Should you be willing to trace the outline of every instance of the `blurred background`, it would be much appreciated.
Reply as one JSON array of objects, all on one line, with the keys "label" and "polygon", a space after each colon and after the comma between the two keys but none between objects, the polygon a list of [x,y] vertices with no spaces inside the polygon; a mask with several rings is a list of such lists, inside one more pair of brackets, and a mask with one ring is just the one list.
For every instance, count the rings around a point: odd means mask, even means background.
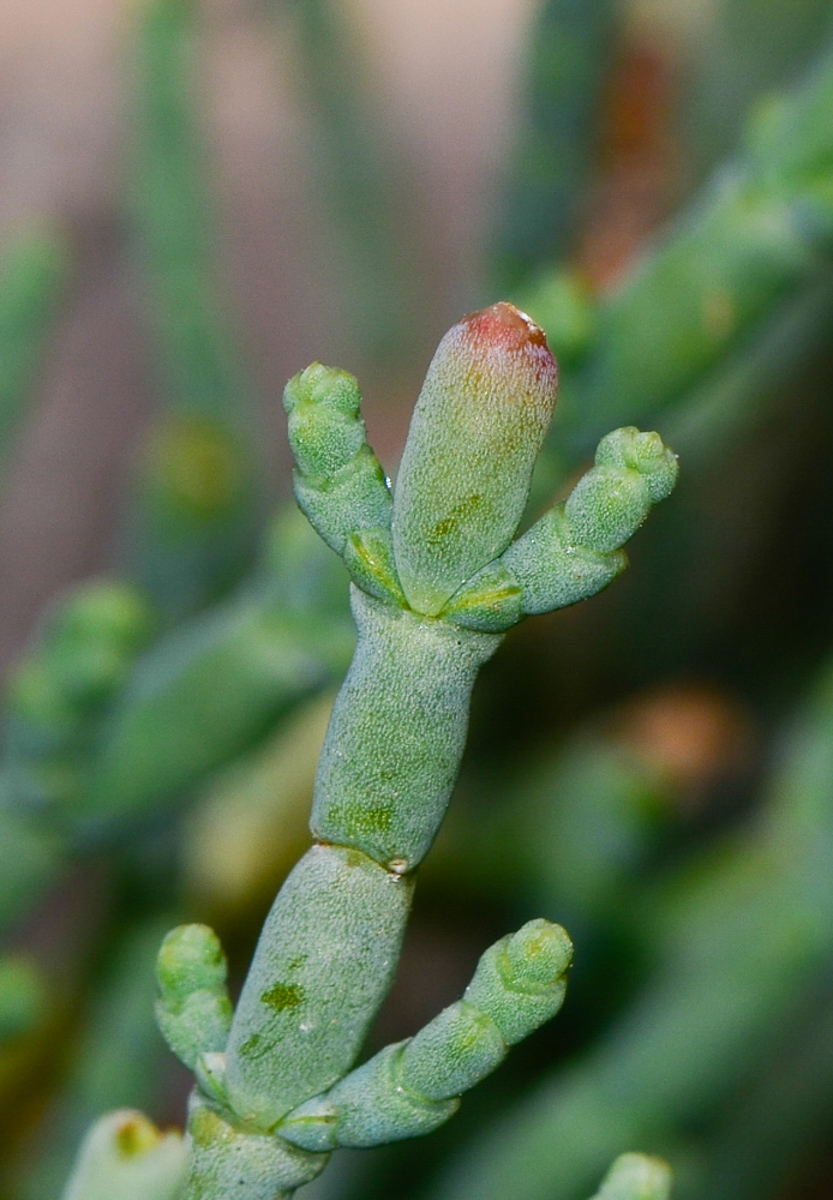
[{"label": "blurred background", "polygon": [[567,1005],[429,1140],[340,1155],[305,1195],[321,1200],[583,1200],[616,1154],[632,1148],[669,1157],[681,1200],[823,1200],[833,1193],[833,262],[833,6],[825,0],[191,0],[13,0],[0,8],[0,744],[0,1198],[57,1198],[84,1129],[103,1110],[135,1104],[162,1124],[182,1124],[189,1083],[153,1026],[153,958],[163,933],[184,919],[211,922],[222,936],[238,988],[272,895],[305,845],[312,781],[331,701],[353,649],[344,569],[295,514],[280,394],[288,377],[316,358],[360,377],[370,439],[392,476],[421,379],[439,336],[464,312],[507,297],[544,325],[563,369],[559,410],[533,486],[528,521],[568,490],[605,431],[626,423],[659,430],[681,457],[681,485],[632,543],[632,568],[601,597],[513,630],[477,685],[468,754],[452,812],[425,867],[399,975],[368,1049],[411,1034],[462,991],[484,946],[536,914],[563,922],[578,946]]}]

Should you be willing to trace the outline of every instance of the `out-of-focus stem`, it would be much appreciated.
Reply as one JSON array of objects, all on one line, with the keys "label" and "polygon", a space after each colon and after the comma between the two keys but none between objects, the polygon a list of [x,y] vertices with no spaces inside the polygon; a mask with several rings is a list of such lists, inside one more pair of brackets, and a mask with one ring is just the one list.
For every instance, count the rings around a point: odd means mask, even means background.
[{"label": "out-of-focus stem", "polygon": [[157,419],[146,446],[139,489],[128,524],[128,548],[134,569],[173,617],[194,609],[229,585],[251,560],[260,505],[258,414],[219,290],[215,269],[216,231],[208,174],[196,120],[197,9],[192,0],[148,0],[139,29],[132,207],[135,257],[146,289],[149,314],[159,353],[164,411]]},{"label": "out-of-focus stem", "polygon": [[531,273],[564,257],[574,236],[577,212],[583,195],[594,150],[593,130],[609,61],[615,22],[616,0],[545,0],[530,29],[522,119],[513,156],[513,170],[505,190],[496,239],[495,264],[500,291],[511,290],[526,282]]},{"label": "out-of-focus stem", "polygon": [[0,460],[5,460],[18,425],[24,413],[31,388],[46,350],[46,338],[52,327],[56,309],[65,285],[69,264],[68,249],[63,239],[54,232],[43,229],[19,235],[6,245],[0,259]]}]

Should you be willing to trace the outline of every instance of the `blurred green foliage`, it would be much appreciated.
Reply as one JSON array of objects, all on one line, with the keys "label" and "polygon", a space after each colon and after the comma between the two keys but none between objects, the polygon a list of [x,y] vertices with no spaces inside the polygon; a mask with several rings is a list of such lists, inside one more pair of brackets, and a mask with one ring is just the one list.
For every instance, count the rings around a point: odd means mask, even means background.
[{"label": "blurred green foliage", "polygon": [[0,382],[0,444],[5,452],[10,448],[25,413],[27,395],[36,384],[38,372],[42,368],[47,352],[46,342],[66,284],[70,255],[65,241],[58,232],[44,227],[20,234],[4,250],[0,264],[0,361],[4,365]]},{"label": "blurred green foliage", "polygon": [[605,82],[610,69],[618,14],[615,0],[562,0],[541,6],[534,37],[529,40],[524,96],[524,113],[509,166],[494,248],[496,282],[501,292],[518,286],[529,272],[543,262],[552,262],[568,254],[579,223],[581,206],[598,147],[598,132]]},{"label": "blurred green foliage", "polygon": [[[605,154],[623,97],[610,83],[634,30],[631,5],[541,0],[527,35],[524,96],[474,306],[499,283],[546,327],[562,366],[562,404],[534,490],[530,518],[571,482],[597,437],[613,425],[650,420],[682,454],[681,490],[634,546],[635,568],[615,593],[511,636],[476,692],[472,740],[455,807],[427,865],[402,975],[368,1048],[411,1033],[457,992],[489,940],[540,911],[566,925],[578,947],[570,993],[558,1028],[543,1031],[465,1105],[456,1126],[426,1142],[355,1155],[305,1190],[311,1200],[356,1198],[586,1200],[618,1153],[638,1149],[673,1162],[679,1200],[819,1200],[830,1193],[833,1110],[833,686],[831,680],[833,377],[833,70],[824,0],[716,0],[698,25],[678,18],[676,107],[659,114],[677,139],[676,213],[603,288],[586,238],[599,190],[616,188]],[[150,964],[159,932],[179,920],[211,920],[220,926],[239,983],[268,898],[305,839],[306,802],[329,694],[353,648],[344,569],[289,510],[266,519],[258,401],[220,275],[211,164],[202,134],[200,6],[195,0],[145,0],[135,12],[132,168],[124,207],[156,356],[159,409],[140,457],[117,570],[53,601],[6,686],[0,754],[0,919],[11,945],[0,966],[0,1109],[9,1131],[0,1154],[0,1193],[12,1200],[52,1200],[86,1125],[109,1108],[142,1105],[160,1122],[181,1121],[183,1085],[152,1026]],[[343,258],[344,303],[364,353],[409,359],[407,246],[397,241],[406,182],[379,132],[363,45],[341,4],[268,1],[278,32],[290,30],[321,183]],[[7,464],[42,375],[73,260],[68,235],[36,227],[0,255],[0,455]],[[37,933],[85,883],[98,880],[70,974],[45,953]],[[231,882],[217,866],[225,840],[240,872]],[[669,33],[639,28],[661,57]]]},{"label": "blurred green foliage", "polygon": [[138,29],[136,105],[134,109],[131,214],[133,221],[133,253],[147,296],[146,312],[158,347],[158,369],[164,405],[149,433],[139,467],[137,489],[126,530],[127,562],[134,576],[152,592],[168,618],[181,618],[221,595],[251,566],[263,500],[258,412],[234,331],[234,322],[221,300],[222,288],[214,255],[214,209],[208,185],[210,177],[197,118],[199,91],[197,7],[188,0],[149,3]]},{"label": "blurred green foliage", "polygon": [[411,327],[414,283],[401,228],[414,218],[408,205],[406,180],[396,177],[397,150],[383,107],[375,102],[374,65],[355,13],[347,6],[327,0],[260,0],[267,11],[274,16],[279,30],[286,30],[292,43],[306,117],[315,189],[328,213],[332,230],[334,272],[350,302],[344,315],[351,334],[374,357],[391,362],[414,340],[415,332]]}]

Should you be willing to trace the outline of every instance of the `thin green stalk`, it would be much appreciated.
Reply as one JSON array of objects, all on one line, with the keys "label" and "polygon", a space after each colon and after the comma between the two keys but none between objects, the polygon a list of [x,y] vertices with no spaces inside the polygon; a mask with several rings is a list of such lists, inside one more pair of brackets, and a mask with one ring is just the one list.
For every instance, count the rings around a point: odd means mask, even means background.
[{"label": "thin green stalk", "polygon": [[827,273],[813,284],[804,288],[761,324],[741,351],[728,357],[727,361],[701,384],[663,412],[660,422],[669,437],[673,436],[684,449],[687,464],[691,460],[693,470],[698,471],[740,442],[741,437],[765,421],[785,391],[790,380],[796,378],[805,362],[825,346],[833,312],[833,275]]},{"label": "thin green stalk", "polygon": [[775,1054],[761,1062],[755,1076],[720,1117],[718,1126],[704,1142],[705,1172],[697,1192],[709,1200],[755,1200],[764,1195],[775,1194],[787,1186],[796,1164],[826,1144],[833,1101],[833,1011],[828,980],[823,981],[823,998],[810,996],[786,1032]]},{"label": "thin green stalk", "polygon": [[630,902],[625,900],[640,885],[672,816],[675,790],[661,772],[628,749],[592,730],[580,730],[553,754],[507,785],[504,780],[493,786],[486,820],[481,792],[489,787],[489,780],[478,780],[472,800],[454,811],[431,868],[433,875],[484,900],[501,895],[535,904],[544,910],[565,913],[576,927],[615,919]]},{"label": "thin green stalk", "polygon": [[51,821],[37,818],[17,806],[8,779],[0,774],[0,928],[5,932],[9,925],[28,911],[56,879],[65,865],[68,853],[67,841],[62,831]]},{"label": "thin green stalk", "polygon": [[770,94],[787,86],[802,72],[831,34],[831,7],[826,0],[803,0],[798,6],[791,0],[718,0],[711,8],[709,21],[703,22],[694,34],[696,61],[688,62],[678,108],[688,176],[698,176],[731,151],[746,111],[757,96]]},{"label": "thin green stalk", "polygon": [[0,1047],[32,1028],[43,1014],[46,998],[46,985],[39,967],[29,956],[18,953],[4,953],[0,959]]}]

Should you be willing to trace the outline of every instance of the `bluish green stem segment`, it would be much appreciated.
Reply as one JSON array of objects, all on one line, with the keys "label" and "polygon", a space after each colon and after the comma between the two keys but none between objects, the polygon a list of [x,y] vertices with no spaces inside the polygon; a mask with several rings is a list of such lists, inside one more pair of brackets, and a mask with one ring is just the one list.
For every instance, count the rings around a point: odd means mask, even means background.
[{"label": "bluish green stem segment", "polygon": [[372,1020],[393,979],[413,892],[413,880],[388,872],[358,850],[318,844],[303,857],[287,879],[267,919],[237,1009],[228,1043],[226,1087],[233,1110],[257,1127],[268,1130],[300,1102],[335,1082],[350,1069]]},{"label": "bluish green stem segment", "polygon": [[299,1187],[315,1178],[325,1166],[328,1156],[306,1152],[276,1137],[250,1130],[245,1131],[229,1120],[197,1092],[191,1100],[188,1123],[190,1164],[186,1195],[194,1200],[226,1200],[234,1195],[246,1200],[286,1200]]},{"label": "bluish green stem segment", "polygon": [[397,874],[414,869],[428,851],[445,812],[457,775],[466,737],[471,692],[478,671],[500,645],[500,635],[473,633],[381,602],[352,587],[352,604],[360,641],[349,672],[338,696],[319,765],[311,823],[312,832],[319,840],[355,847]]}]

